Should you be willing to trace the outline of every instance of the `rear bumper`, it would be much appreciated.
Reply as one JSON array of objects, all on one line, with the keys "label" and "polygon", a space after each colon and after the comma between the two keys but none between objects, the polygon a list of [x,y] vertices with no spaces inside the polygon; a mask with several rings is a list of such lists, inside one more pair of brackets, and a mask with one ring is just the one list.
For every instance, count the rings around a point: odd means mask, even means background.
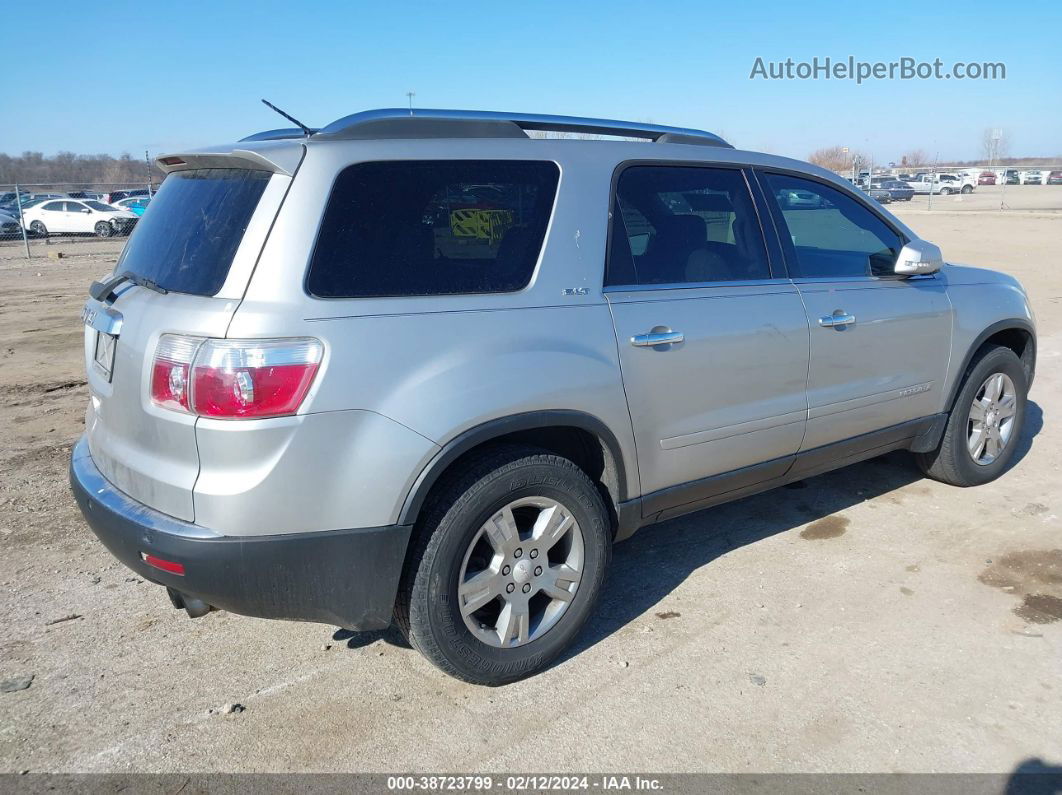
[{"label": "rear bumper", "polygon": [[[172,518],[137,502],[112,486],[96,469],[84,437],[74,446],[70,469],[71,488],[90,528],[116,558],[145,579],[174,589],[220,609],[251,616],[326,623],[353,630],[381,629],[389,625],[411,529],[404,525],[264,536],[223,536],[199,526]],[[184,575],[160,570],[144,562],[144,554],[183,565]]]}]

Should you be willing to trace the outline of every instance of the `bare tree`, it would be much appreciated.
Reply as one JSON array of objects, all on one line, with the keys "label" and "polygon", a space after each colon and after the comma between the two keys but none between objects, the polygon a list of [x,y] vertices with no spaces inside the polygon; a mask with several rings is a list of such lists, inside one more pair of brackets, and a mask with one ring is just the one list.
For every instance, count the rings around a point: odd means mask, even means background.
[{"label": "bare tree", "polygon": [[147,181],[149,175],[156,184],[160,182],[163,175],[155,164],[150,167],[142,160],[132,158],[128,153],[116,158],[109,155],[79,155],[68,152],[61,152],[52,157],[45,157],[41,152],[25,152],[16,156],[0,154],[0,184],[22,183],[54,186],[96,184],[141,184]]},{"label": "bare tree", "polygon": [[904,153],[901,159],[901,164],[903,167],[916,168],[927,166],[930,162],[927,153],[921,149],[915,149]]},{"label": "bare tree", "polygon": [[819,149],[808,155],[808,161],[821,167],[838,172],[842,171],[849,168],[851,162],[848,152],[847,154],[842,146],[833,146]]},{"label": "bare tree", "polygon": [[1009,139],[1005,132],[1002,128],[986,128],[983,133],[982,140],[982,154],[984,159],[988,161],[990,165],[994,165],[999,161],[1009,155]]}]

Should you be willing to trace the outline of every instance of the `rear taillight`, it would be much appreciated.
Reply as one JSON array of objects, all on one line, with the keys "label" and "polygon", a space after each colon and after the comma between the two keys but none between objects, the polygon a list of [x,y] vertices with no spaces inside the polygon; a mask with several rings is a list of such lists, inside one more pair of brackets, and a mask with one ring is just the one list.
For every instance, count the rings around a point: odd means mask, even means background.
[{"label": "rear taillight", "polygon": [[160,338],[152,368],[151,398],[154,403],[162,407],[180,411],[190,412],[190,380],[191,366],[202,339],[175,335],[164,335]]},{"label": "rear taillight", "polygon": [[275,417],[297,413],[311,386],[324,353],[320,341],[310,338],[267,340],[212,340],[164,335],[161,339],[153,367],[151,393],[153,402],[163,407],[213,418],[232,419]]}]

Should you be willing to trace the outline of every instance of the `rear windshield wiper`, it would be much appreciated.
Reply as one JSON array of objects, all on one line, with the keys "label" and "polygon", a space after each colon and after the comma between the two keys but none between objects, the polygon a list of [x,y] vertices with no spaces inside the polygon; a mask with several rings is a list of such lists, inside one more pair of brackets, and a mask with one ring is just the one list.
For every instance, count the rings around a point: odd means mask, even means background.
[{"label": "rear windshield wiper", "polygon": [[129,271],[116,275],[102,282],[93,282],[89,291],[90,296],[101,302],[108,302],[119,285],[127,281],[138,286],[163,294],[167,294],[168,290],[162,287],[152,280]]}]

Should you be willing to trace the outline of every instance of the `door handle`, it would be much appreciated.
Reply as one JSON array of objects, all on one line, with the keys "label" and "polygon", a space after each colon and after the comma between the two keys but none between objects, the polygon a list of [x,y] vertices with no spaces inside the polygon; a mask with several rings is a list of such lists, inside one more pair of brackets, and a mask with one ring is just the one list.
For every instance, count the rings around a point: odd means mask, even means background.
[{"label": "door handle", "polygon": [[819,325],[826,328],[839,327],[844,327],[856,323],[856,317],[839,310],[831,315],[820,317],[818,320]]},{"label": "door handle", "polygon": [[669,331],[651,332],[646,334],[636,335],[631,337],[631,345],[638,347],[653,347],[659,345],[668,345],[680,343],[684,341],[684,336],[682,332]]}]

